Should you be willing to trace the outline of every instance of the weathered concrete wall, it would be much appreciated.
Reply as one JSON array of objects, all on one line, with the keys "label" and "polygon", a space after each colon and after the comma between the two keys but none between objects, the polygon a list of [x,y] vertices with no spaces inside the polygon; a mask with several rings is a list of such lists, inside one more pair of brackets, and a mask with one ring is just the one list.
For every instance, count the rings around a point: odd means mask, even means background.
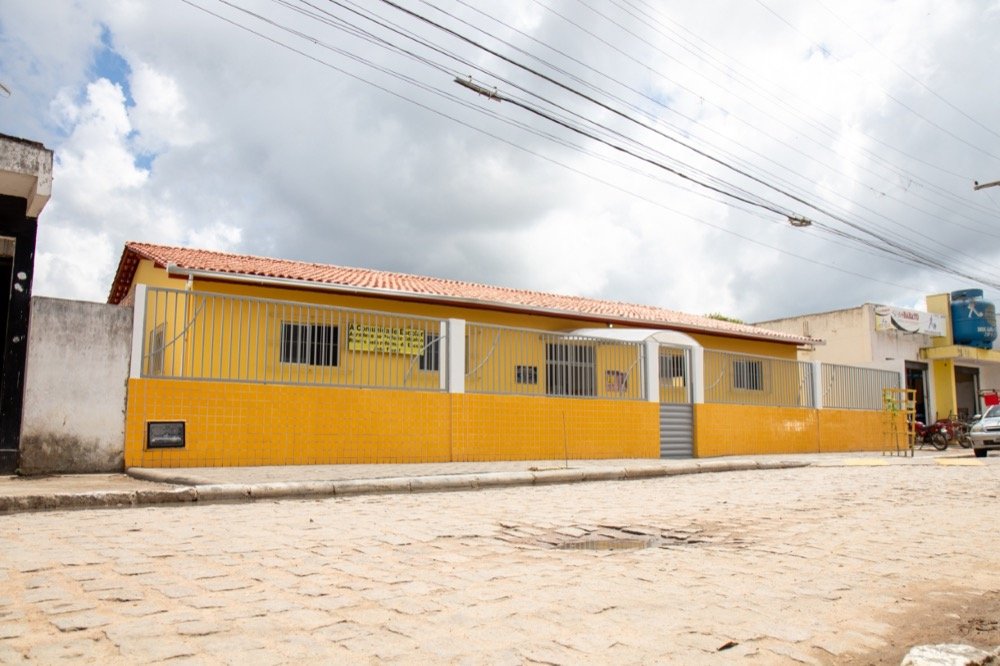
[{"label": "weathered concrete wall", "polygon": [[132,309],[111,305],[34,297],[31,304],[26,380],[20,446],[20,471],[29,474],[64,472],[101,472],[122,471],[124,464],[124,420],[132,328]]}]

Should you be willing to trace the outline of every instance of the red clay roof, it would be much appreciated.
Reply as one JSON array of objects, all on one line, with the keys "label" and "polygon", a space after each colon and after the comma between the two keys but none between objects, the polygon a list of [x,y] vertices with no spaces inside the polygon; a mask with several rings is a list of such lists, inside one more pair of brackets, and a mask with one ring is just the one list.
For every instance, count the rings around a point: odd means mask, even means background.
[{"label": "red clay roof", "polygon": [[125,247],[108,299],[109,303],[119,303],[128,293],[139,261],[147,258],[160,267],[173,266],[184,269],[219,273],[218,279],[225,279],[226,275],[276,278],[303,282],[303,289],[312,283],[325,289],[341,287],[346,291],[361,288],[391,298],[417,299],[430,302],[459,300],[472,307],[540,313],[597,321],[765,340],[791,344],[807,344],[815,341],[808,338],[650,306],[516,289],[438,278],[372,270],[134,242],[128,242]]}]

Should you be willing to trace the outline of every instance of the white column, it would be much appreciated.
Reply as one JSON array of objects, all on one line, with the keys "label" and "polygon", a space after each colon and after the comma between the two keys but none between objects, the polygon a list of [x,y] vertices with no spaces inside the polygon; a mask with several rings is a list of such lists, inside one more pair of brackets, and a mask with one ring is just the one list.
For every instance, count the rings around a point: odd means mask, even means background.
[{"label": "white column", "polygon": [[133,329],[130,368],[130,378],[136,378],[141,377],[143,361],[143,344],[145,332],[145,319],[147,286],[143,284],[137,284],[135,290],[133,309]]},{"label": "white column", "polygon": [[822,372],[822,362],[818,361],[812,361],[813,408],[819,409],[823,409],[823,395]]},{"label": "white column", "polygon": [[465,359],[466,355],[465,346],[465,330],[466,322],[462,319],[448,319],[446,323],[447,327],[446,344],[447,352],[445,366],[441,373],[442,381],[447,383],[444,387],[451,393],[464,393],[465,379]]},{"label": "white column", "polygon": [[689,348],[690,358],[690,369],[689,369],[691,388],[691,398],[693,404],[704,404],[705,398],[704,347],[699,346]]},{"label": "white column", "polygon": [[654,340],[645,340],[645,377],[646,399],[650,402],[658,403],[660,399],[659,390],[659,344]]}]

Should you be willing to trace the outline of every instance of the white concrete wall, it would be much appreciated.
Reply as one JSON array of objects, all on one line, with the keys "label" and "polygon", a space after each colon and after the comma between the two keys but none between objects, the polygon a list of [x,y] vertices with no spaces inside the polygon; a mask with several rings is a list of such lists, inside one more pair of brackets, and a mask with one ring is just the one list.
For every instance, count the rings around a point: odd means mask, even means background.
[{"label": "white concrete wall", "polygon": [[103,472],[122,471],[124,463],[124,425],[132,330],[132,309],[120,306],[34,297],[31,306],[25,391],[20,446],[20,470],[29,474],[63,472]]},{"label": "white concrete wall", "polygon": [[766,329],[798,335],[805,335],[826,341],[824,345],[816,345],[812,351],[799,351],[798,360],[817,361],[850,365],[870,365],[872,360],[872,341],[874,324],[869,319],[868,305],[849,309],[801,316],[759,323],[755,325]]}]

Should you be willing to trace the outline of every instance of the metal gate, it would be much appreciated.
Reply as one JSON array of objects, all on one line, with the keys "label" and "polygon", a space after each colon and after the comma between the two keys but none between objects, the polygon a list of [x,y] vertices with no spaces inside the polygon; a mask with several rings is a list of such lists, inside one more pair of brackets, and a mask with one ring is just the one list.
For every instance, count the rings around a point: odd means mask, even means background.
[{"label": "metal gate", "polygon": [[693,454],[693,408],[691,404],[660,404],[660,458],[691,458]]},{"label": "metal gate", "polygon": [[689,458],[693,456],[693,417],[690,351],[686,348],[661,345],[659,349],[660,426],[660,458]]}]

